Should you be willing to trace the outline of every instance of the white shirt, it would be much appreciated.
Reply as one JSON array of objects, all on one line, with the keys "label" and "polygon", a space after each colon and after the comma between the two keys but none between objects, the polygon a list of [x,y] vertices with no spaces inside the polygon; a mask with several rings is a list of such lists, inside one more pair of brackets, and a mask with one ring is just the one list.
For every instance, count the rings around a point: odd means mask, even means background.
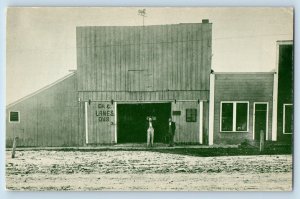
[{"label": "white shirt", "polygon": [[152,122],[149,121],[149,127],[152,128]]}]

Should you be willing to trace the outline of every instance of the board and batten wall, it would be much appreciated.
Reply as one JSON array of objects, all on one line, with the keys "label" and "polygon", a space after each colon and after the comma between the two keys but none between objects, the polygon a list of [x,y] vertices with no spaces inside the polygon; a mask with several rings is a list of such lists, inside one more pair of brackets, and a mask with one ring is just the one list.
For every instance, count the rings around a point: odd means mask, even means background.
[{"label": "board and batten wall", "polygon": [[[85,144],[91,145],[106,144],[115,144],[116,142],[116,114],[116,108],[115,103],[113,104],[105,102],[91,102],[85,105],[82,103],[80,112],[81,128],[80,132],[82,132],[85,136]],[[87,129],[85,128],[87,124]],[[87,109],[85,112],[85,108]]]},{"label": "board and batten wall", "polygon": [[294,104],[294,49],[292,41],[277,41],[278,55],[278,93],[277,116],[277,140],[284,143],[288,144],[292,144],[293,138],[293,132],[285,133],[283,129],[284,104]]},{"label": "board and batten wall", "polygon": [[[270,72],[271,73],[215,73],[215,87],[214,118],[214,144],[239,144],[245,140],[253,140],[253,114],[254,102],[269,102],[268,123],[268,139],[271,140],[272,128],[272,115],[273,89],[274,73]],[[249,132],[220,132],[220,105],[222,101],[245,101],[249,102]]]},{"label": "board and batten wall", "polygon": [[[135,26],[101,27],[97,26],[81,27],[76,27],[77,51],[78,95],[81,101],[80,106],[80,128],[84,132],[83,126],[85,118],[84,111],[84,103],[91,101],[87,107],[88,111],[88,136],[87,141],[91,143],[114,143],[116,140],[116,117],[110,116],[108,121],[99,123],[99,116],[96,115],[97,106],[106,101],[114,100],[113,107],[117,102],[138,101],[135,103],[167,101],[172,102],[176,100],[194,100],[193,106],[183,102],[172,103],[172,110],[180,109],[183,114],[174,118],[178,125],[176,141],[181,142],[198,142],[199,138],[199,111],[198,114],[198,122],[191,124],[185,122],[185,107],[200,109],[196,100],[207,101],[209,98],[209,75],[211,71],[211,51],[212,23],[192,23],[190,24],[158,25],[146,26]],[[208,120],[205,120],[206,124],[202,127],[208,129],[208,124]],[[203,106],[206,110],[205,114],[208,114],[207,106]],[[114,114],[118,113],[115,107],[113,108]]]},{"label": "board and batten wall", "polygon": [[77,45],[78,85],[79,96],[83,101],[90,100],[152,100],[181,99],[196,99],[207,100],[209,89],[209,76],[211,69],[211,23],[197,23],[193,24],[158,25],[146,26],[91,27],[77,27],[76,31]]},{"label": "board and batten wall", "polygon": [[[200,118],[201,111],[200,110],[200,104],[197,103],[199,102],[175,102],[177,103],[172,102],[172,111],[179,111],[182,113],[179,115],[173,115],[172,118],[176,125],[175,135],[174,137],[174,141],[178,143],[193,144],[208,144],[208,106],[209,108],[208,102],[203,102],[203,114]],[[196,122],[187,122],[186,119],[186,109],[196,109],[197,111]],[[201,131],[200,128],[200,120],[201,118],[203,123],[202,127]],[[200,141],[201,138],[200,133],[202,130],[202,137],[202,141]]]},{"label": "board and batten wall", "polygon": [[[24,147],[47,146],[81,146],[84,142],[84,137],[78,130],[78,115],[79,111],[78,107],[77,82],[76,73],[73,73],[44,88],[12,104],[7,106],[6,113],[6,146],[11,148],[14,137],[19,137],[18,146]],[[20,122],[9,122],[9,111],[20,111]]]}]

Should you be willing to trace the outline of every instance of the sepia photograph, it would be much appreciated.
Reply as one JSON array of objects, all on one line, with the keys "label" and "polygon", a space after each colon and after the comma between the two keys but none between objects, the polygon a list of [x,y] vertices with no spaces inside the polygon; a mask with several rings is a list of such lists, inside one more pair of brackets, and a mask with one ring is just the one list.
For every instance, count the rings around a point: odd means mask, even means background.
[{"label": "sepia photograph", "polygon": [[283,191],[293,191],[294,103],[294,12],[292,7],[8,7],[6,14],[6,120],[4,137],[6,146],[5,155],[6,189],[10,191]]}]

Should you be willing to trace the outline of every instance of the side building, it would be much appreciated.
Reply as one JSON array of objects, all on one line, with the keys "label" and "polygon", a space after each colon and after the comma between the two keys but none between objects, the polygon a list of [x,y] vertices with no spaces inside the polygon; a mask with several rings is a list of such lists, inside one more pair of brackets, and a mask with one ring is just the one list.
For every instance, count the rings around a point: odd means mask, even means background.
[{"label": "side building", "polygon": [[77,77],[75,72],[71,74],[36,92],[7,106],[6,111],[6,146],[12,146],[12,144],[14,137],[18,137],[18,146],[28,147],[41,146],[82,146],[84,141],[82,135],[78,132],[79,114],[77,86]]},{"label": "side building", "polygon": [[293,143],[294,121],[293,116],[294,118],[294,110],[293,106],[294,98],[294,54],[294,50],[293,41],[277,41],[277,55],[276,72],[277,76],[276,80],[277,80],[274,84],[274,90],[275,90],[274,94],[276,97],[276,105],[274,114],[276,119],[273,121],[274,125],[273,131],[278,133],[274,135],[273,140],[282,143],[286,143],[291,144]]},{"label": "side building", "polygon": [[214,144],[239,144],[245,140],[252,141],[260,141],[260,132],[263,131],[265,136],[265,140],[272,140],[272,123],[273,97],[273,92],[274,72],[266,73],[251,73],[216,73],[211,75],[214,76],[215,82],[214,91],[215,89],[214,104]]}]

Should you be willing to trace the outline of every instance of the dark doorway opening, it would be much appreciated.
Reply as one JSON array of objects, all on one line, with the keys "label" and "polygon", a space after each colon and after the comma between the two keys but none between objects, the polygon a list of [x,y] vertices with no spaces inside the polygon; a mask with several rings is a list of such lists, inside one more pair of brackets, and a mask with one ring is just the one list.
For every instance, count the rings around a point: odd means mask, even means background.
[{"label": "dark doorway opening", "polygon": [[147,139],[147,132],[148,124],[147,117],[153,117],[154,137],[154,142],[165,142],[168,131],[168,119],[171,113],[171,103],[144,103],[140,104],[117,104],[117,143],[146,143]]},{"label": "dark doorway opening", "polygon": [[266,139],[267,123],[267,104],[255,104],[255,113],[254,126],[255,124],[254,130],[255,128],[255,135],[254,133],[255,140],[259,141],[260,139],[260,131],[263,130],[264,132],[264,139]]}]

